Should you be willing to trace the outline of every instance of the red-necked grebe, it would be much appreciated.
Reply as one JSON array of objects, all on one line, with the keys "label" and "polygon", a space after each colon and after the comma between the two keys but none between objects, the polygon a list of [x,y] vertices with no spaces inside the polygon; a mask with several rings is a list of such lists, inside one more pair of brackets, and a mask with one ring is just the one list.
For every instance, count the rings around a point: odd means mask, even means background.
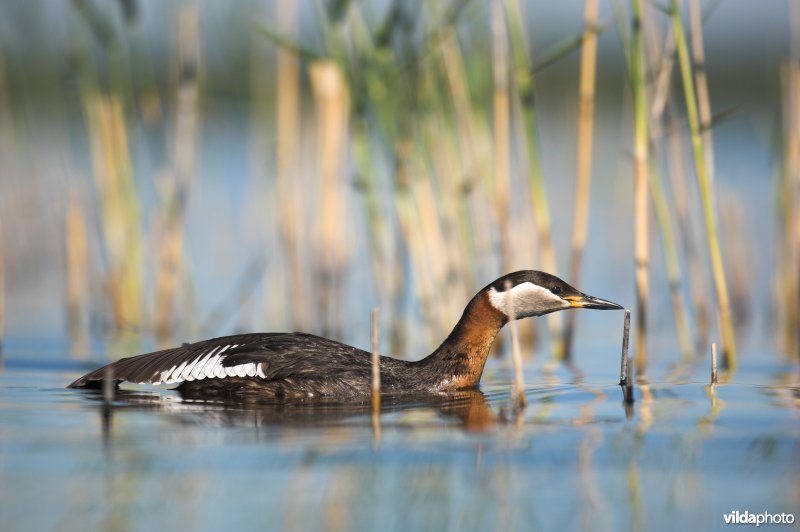
[{"label": "red-necked grebe", "polygon": [[[371,392],[371,353],[315,335],[300,333],[254,333],[215,338],[161,351],[125,358],[85,375],[68,386],[72,388],[100,388],[109,366],[116,385],[123,381],[142,384],[177,384],[177,390],[186,397],[231,400],[280,401],[322,398],[353,400],[368,397]],[[462,316],[448,337],[433,353],[419,361],[408,361],[382,356],[380,360],[381,392],[387,394],[445,393],[477,387],[493,340],[512,314],[517,320],[570,308],[621,309],[620,305],[584,294],[555,276],[539,271],[525,270],[508,274],[496,280],[478,292],[467,305]]]}]

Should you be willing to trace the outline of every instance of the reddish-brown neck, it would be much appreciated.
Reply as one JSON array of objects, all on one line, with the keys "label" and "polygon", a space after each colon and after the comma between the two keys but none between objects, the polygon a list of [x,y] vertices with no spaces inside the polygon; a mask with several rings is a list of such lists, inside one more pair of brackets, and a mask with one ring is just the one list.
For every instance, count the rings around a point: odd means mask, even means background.
[{"label": "reddish-brown neck", "polygon": [[448,337],[434,352],[421,362],[430,368],[429,374],[439,379],[437,387],[443,390],[469,389],[478,385],[492,344],[497,334],[508,320],[504,314],[491,305],[486,292],[477,295],[467,306],[461,318]]}]

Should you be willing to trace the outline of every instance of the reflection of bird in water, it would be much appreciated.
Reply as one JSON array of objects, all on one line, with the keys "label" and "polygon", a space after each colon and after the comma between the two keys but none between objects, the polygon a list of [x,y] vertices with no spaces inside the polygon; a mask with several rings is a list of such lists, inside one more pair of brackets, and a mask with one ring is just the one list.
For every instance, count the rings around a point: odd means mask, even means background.
[{"label": "reflection of bird in water", "polygon": [[[274,425],[299,427],[327,425],[338,426],[374,414],[371,402],[346,403],[327,400],[239,405],[220,401],[181,401],[162,394],[132,390],[121,390],[116,393],[114,407],[101,409],[106,437],[110,436],[113,412],[118,415],[128,411],[154,411],[165,415],[181,424],[246,428],[269,427]],[[468,431],[479,431],[489,428],[498,421],[485,395],[478,389],[453,392],[449,394],[401,395],[388,397],[380,404],[380,414],[433,411],[448,419],[457,420],[459,426]],[[91,397],[99,402],[103,401],[103,394],[99,393]]]},{"label": "reflection of bird in water", "polygon": [[[85,375],[71,384],[72,388],[100,388],[107,370],[111,371],[116,384],[123,381],[145,384],[178,384],[177,389],[185,397],[191,398],[262,402],[286,402],[325,398],[347,401],[363,400],[371,394],[371,353],[328,339],[304,333],[257,333],[223,337],[123,359]],[[445,341],[430,355],[421,360],[412,362],[386,357],[380,359],[381,392],[386,395],[448,393],[477,387],[493,340],[510,318],[520,319],[570,308],[621,309],[619,305],[584,294],[554,276],[543,272],[526,270],[505,275],[479,291],[467,305],[461,318]]]}]

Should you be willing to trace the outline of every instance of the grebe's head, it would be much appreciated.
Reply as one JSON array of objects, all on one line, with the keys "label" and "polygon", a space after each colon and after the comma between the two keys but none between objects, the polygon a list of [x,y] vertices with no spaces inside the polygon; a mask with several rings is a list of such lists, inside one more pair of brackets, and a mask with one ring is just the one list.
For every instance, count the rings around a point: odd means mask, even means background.
[{"label": "grebe's head", "polygon": [[584,308],[604,310],[622,309],[623,307],[615,303],[584,294],[562,280],[545,272],[530,270],[523,270],[508,274],[496,280],[481,291],[486,293],[492,306],[501,312],[509,319],[518,319],[546,314],[552,312],[570,308]]}]

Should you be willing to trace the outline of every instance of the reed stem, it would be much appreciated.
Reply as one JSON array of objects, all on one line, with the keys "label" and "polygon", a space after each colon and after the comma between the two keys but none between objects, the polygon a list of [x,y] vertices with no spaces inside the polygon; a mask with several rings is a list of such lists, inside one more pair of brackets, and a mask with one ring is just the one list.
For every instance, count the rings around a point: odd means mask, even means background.
[{"label": "reed stem", "polygon": [[669,206],[661,179],[651,167],[650,172],[650,186],[656,218],[661,229],[669,288],[679,346],[683,360],[687,361],[692,357],[693,347],[682,289],[682,277],[677,248],[669,212]]},{"label": "reed stem", "polygon": [[373,412],[380,412],[380,390],[381,386],[380,373],[379,335],[379,312],[377,308],[374,308],[371,313],[371,351],[372,355],[371,359],[372,371],[372,402]]},{"label": "reed stem", "polygon": [[790,146],[786,153],[787,159],[784,174],[784,192],[786,204],[784,226],[786,244],[784,252],[788,258],[785,262],[785,283],[782,289],[788,308],[786,335],[787,335],[787,355],[800,363],[800,6],[793,2],[790,6],[791,59],[789,69],[789,94],[787,99],[790,112],[787,125],[790,130],[787,135]]},{"label": "reed stem", "polygon": [[[301,96],[299,55],[296,49],[289,46],[278,46],[276,61],[276,189],[278,212],[278,226],[285,271],[289,280],[286,294],[293,303],[291,307],[291,326],[303,330],[310,328],[316,317],[309,307],[300,242],[300,233],[304,219],[301,210],[300,200],[302,196],[299,181],[300,166],[301,128],[300,100]],[[283,0],[275,4],[278,31],[281,35],[294,36],[297,24],[297,9],[296,0]]]},{"label": "reed stem", "polygon": [[[657,158],[655,154],[649,160],[649,186],[653,201],[653,207],[662,238],[664,258],[666,265],[670,297],[682,360],[686,362],[690,359],[693,349],[686,308],[682,288],[683,284],[679,257],[670,212],[666,189],[656,163]],[[669,100],[673,66],[674,66],[674,35],[668,31],[663,48],[659,45],[656,31],[647,32],[650,64],[659,64],[658,74],[654,77],[656,86],[654,92],[650,109],[650,141],[654,151],[663,134],[663,118],[666,105]]]},{"label": "reed stem", "polygon": [[712,343],[711,348],[711,385],[717,384],[718,380],[717,369],[717,352],[716,343]]},{"label": "reed stem", "polygon": [[102,223],[105,248],[108,259],[108,269],[106,287],[110,303],[115,335],[124,337],[137,330],[142,320],[142,285],[143,281],[141,215],[137,192],[133,176],[125,118],[120,97],[116,94],[104,94],[93,88],[89,88],[84,95],[84,100],[91,147],[93,172],[102,209]]},{"label": "reed stem", "polygon": [[714,192],[707,170],[694,86],[686,38],[680,14],[679,0],[672,0],[671,16],[683,85],[687,114],[690,130],[698,183],[700,191],[713,278],[715,287],[723,347],[723,365],[730,370],[734,370],[737,364],[735,340],[727,284],[716,224]]},{"label": "reed stem", "polygon": [[631,314],[630,310],[626,309],[625,308],[622,347],[621,357],[620,380],[620,385],[627,386],[629,382],[630,367],[629,356],[629,343],[630,321]]},{"label": "reed stem", "polygon": [[791,359],[800,360],[800,236],[800,159],[800,6],[791,2],[789,10],[790,44],[790,58],[782,70],[783,86],[782,96],[783,158],[780,192],[777,199],[780,216],[782,244],[779,251],[775,285],[776,307],[779,318],[779,327],[780,349]]},{"label": "reed stem", "polygon": [[341,298],[342,280],[348,258],[349,243],[345,237],[345,222],[346,210],[342,169],[346,145],[349,119],[349,92],[347,82],[340,66],[336,62],[326,60],[313,63],[309,71],[312,90],[318,113],[317,145],[319,170],[319,195],[316,243],[320,261],[317,271],[319,305],[324,315],[325,333],[338,337],[341,325],[338,308]]},{"label": "reed stem", "polygon": [[526,405],[525,387],[522,360],[519,342],[519,336],[517,328],[516,317],[513,298],[510,296],[512,287],[510,282],[506,281],[505,289],[506,297],[506,306],[509,316],[509,327],[511,342],[512,359],[514,367],[514,383],[512,387],[512,398],[515,408],[519,409],[523,409]]},{"label": "reed stem", "polygon": [[[539,140],[537,112],[535,101],[532,61],[528,55],[527,40],[523,24],[524,15],[517,0],[508,0],[507,5],[509,26],[514,62],[514,73],[517,91],[523,113],[531,201],[540,251],[542,268],[553,274],[557,274],[556,256],[552,239],[551,221],[547,196],[541,169],[538,144]],[[566,361],[563,335],[562,314],[552,313],[546,317],[550,334],[553,361]]]},{"label": "reed stem", "polygon": [[173,170],[165,175],[165,194],[161,214],[162,232],[159,244],[159,264],[156,276],[156,316],[155,331],[157,341],[162,344],[169,343],[174,332],[176,303],[182,269],[184,241],[183,223],[195,170],[195,148],[199,119],[198,114],[199,90],[198,74],[200,63],[199,13],[196,8],[184,7],[180,13],[178,35],[179,61],[179,73],[175,133]]},{"label": "reed stem", "polygon": [[691,35],[691,47],[697,93],[698,112],[705,157],[704,162],[709,178],[710,183],[714,184],[714,176],[715,166],[714,159],[713,136],[711,125],[712,116],[705,62],[702,15],[700,0],[689,0],[689,16]]},{"label": "reed stem", "polygon": [[88,290],[88,260],[86,228],[82,209],[73,200],[68,204],[65,228],[66,263],[66,308],[68,333],[70,341],[70,350],[72,354],[83,358],[88,355],[87,312]]},{"label": "reed stem", "polygon": [[645,371],[646,356],[647,306],[649,290],[649,250],[648,167],[649,143],[647,117],[646,88],[646,77],[642,25],[643,0],[632,0],[633,20],[631,65],[634,105],[634,181],[635,241],[635,275],[637,306],[636,341],[636,370],[638,375],[643,376]]},{"label": "reed stem", "polygon": [[493,136],[494,170],[496,202],[501,249],[501,271],[507,271],[511,263],[511,253],[509,233],[509,198],[510,176],[510,112],[508,79],[509,73],[508,48],[508,37],[502,0],[492,0],[491,7],[492,55],[493,79]]},{"label": "reed stem", "polygon": [[[697,244],[693,230],[687,198],[688,193],[683,163],[684,159],[681,143],[683,139],[679,135],[671,134],[668,141],[670,183],[673,191],[672,198],[674,203],[682,249],[686,259],[691,303],[694,312],[695,336],[693,351],[698,352],[703,352],[708,344],[710,333],[710,314],[708,302],[704,289],[707,284],[704,279],[702,266]],[[675,104],[670,100],[670,129],[677,129],[678,119],[674,110]]]},{"label": "reed stem", "polygon": [[[572,250],[570,263],[569,278],[573,286],[579,286],[583,253],[586,244],[590,193],[593,141],[594,106],[596,75],[598,0],[584,0],[584,30],[582,40],[579,89],[577,156],[577,164],[575,198],[573,222]],[[576,312],[567,315],[563,338],[565,358],[570,360],[572,340],[575,326]]]}]

